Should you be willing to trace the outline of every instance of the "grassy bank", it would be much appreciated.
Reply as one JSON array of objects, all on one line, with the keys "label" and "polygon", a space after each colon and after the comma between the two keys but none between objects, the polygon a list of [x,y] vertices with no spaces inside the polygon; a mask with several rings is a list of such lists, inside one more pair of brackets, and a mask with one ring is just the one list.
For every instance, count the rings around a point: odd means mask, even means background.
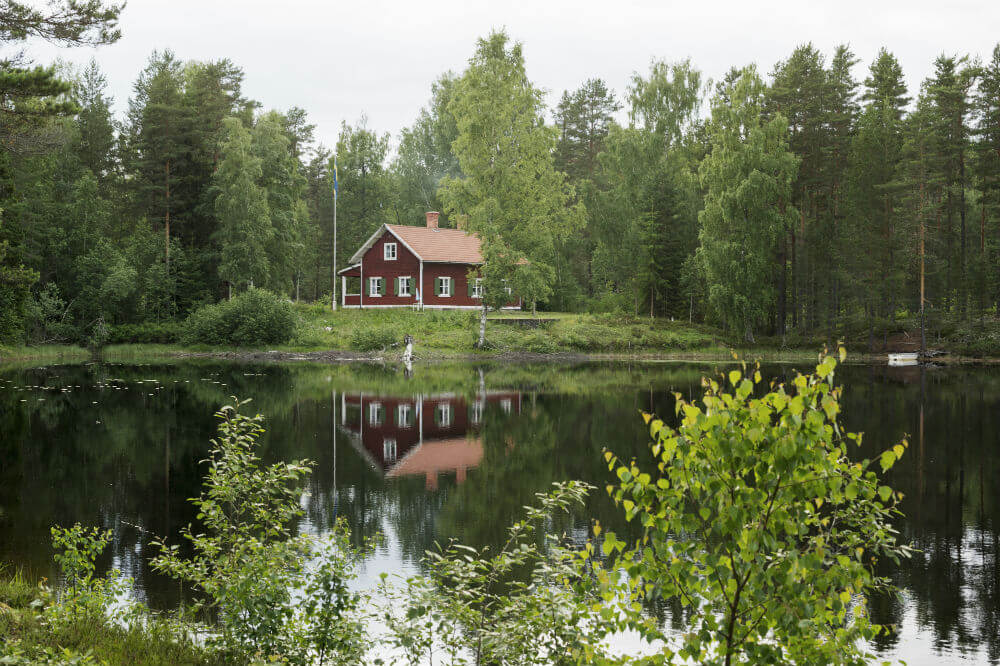
[{"label": "grassy bank", "polygon": [[18,346],[10,347],[0,346],[0,362],[16,362],[20,361],[41,362],[61,362],[85,360],[91,356],[90,351],[75,345],[39,345],[37,346]]},{"label": "grassy bank", "polygon": [[[627,318],[615,315],[591,315],[556,313],[539,313],[535,318],[529,313],[505,313],[490,316],[487,328],[488,353],[522,352],[543,354],[566,353],[664,353],[689,351],[723,346],[715,329],[660,319]],[[406,333],[414,337],[416,347],[424,352],[445,353],[474,353],[478,327],[478,312],[462,311],[358,310],[342,310],[334,313],[322,305],[301,305],[296,308],[302,319],[298,343],[305,347],[361,351],[372,351],[400,341]]]},{"label": "grassy bank", "polygon": [[[586,314],[507,312],[490,315],[487,330],[488,349],[477,351],[478,311],[353,310],[330,311],[326,304],[296,304],[294,308],[299,324],[294,338],[286,344],[255,348],[167,343],[113,344],[101,350],[105,361],[131,362],[191,354],[252,354],[262,352],[279,352],[294,360],[295,354],[341,353],[335,360],[399,354],[405,334],[414,336],[416,354],[423,359],[457,359],[514,356],[529,357],[584,356],[596,358],[631,358],[693,360],[725,360],[736,350],[741,357],[766,361],[814,361],[817,351],[843,339],[854,360],[872,360],[887,348],[914,340],[917,333],[904,327],[870,336],[867,329],[844,331],[840,336],[794,335],[783,337],[760,337],[751,347],[707,325],[616,314]],[[929,347],[950,351],[954,358],[981,359],[1000,358],[1000,322],[990,320],[937,330],[928,340]],[[37,347],[0,348],[0,361],[60,362],[87,359],[90,353],[79,347],[50,345]]]},{"label": "grassy bank", "polygon": [[83,613],[54,617],[50,592],[19,572],[0,571],[0,655],[2,663],[21,665],[50,664],[64,666],[86,666],[102,664],[135,664],[141,666],[212,666],[223,663],[218,657],[197,646],[176,624],[151,615],[146,616],[143,622],[117,623],[105,616]]}]

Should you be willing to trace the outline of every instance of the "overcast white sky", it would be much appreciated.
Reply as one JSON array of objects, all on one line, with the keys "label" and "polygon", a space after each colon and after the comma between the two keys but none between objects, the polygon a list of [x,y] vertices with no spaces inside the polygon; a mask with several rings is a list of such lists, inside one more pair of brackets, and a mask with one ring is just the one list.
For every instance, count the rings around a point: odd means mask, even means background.
[{"label": "overcast white sky", "polygon": [[1000,35],[1000,0],[794,0],[748,2],[735,0],[549,0],[489,2],[458,0],[389,1],[249,0],[130,0],[120,20],[124,37],[117,44],[96,49],[57,49],[41,43],[30,50],[39,63],[59,58],[82,64],[95,56],[108,78],[118,114],[124,111],[135,78],[153,49],[171,48],[182,59],[212,60],[227,57],[245,69],[244,93],[269,108],[303,107],[317,126],[317,139],[332,147],[342,120],[353,122],[366,113],[371,128],[397,136],[428,100],[431,82],[444,70],[462,71],[478,37],[502,27],[524,44],[529,78],[550,92],[550,102],[590,77],[602,77],[618,93],[623,92],[632,72],[646,70],[651,59],[679,60],[688,57],[708,76],[716,79],[731,66],[755,61],[766,74],[797,45],[809,41],[829,55],[836,44],[847,41],[863,61],[857,73],[860,78],[880,46],[885,45],[899,57],[913,92],[931,71],[933,58],[941,53],[989,56]]}]

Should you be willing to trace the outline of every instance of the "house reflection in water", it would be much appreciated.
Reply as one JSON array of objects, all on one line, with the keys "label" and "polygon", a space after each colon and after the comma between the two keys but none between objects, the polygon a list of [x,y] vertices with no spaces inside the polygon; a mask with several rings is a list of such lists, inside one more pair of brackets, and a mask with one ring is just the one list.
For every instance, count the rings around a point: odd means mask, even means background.
[{"label": "house reflection in water", "polygon": [[390,478],[415,475],[425,475],[427,489],[437,489],[439,473],[455,472],[458,484],[465,481],[467,470],[478,466],[483,456],[483,446],[478,431],[487,413],[493,410],[509,414],[518,414],[521,410],[521,394],[516,392],[484,392],[472,398],[450,394],[407,396],[385,396],[360,393],[341,395],[341,430],[349,435],[352,443],[374,468]]}]

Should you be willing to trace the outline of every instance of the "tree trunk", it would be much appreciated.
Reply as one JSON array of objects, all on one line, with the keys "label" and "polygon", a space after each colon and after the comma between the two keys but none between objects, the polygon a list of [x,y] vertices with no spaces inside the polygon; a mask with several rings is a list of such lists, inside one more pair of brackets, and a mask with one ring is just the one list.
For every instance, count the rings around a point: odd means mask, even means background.
[{"label": "tree trunk", "polygon": [[165,166],[165,197],[166,201],[165,216],[165,261],[166,273],[169,278],[170,262],[169,245],[170,241],[170,160],[168,159]]},{"label": "tree trunk", "polygon": [[787,251],[787,237],[782,235],[777,263],[778,265],[778,294],[776,332],[779,335],[784,336],[786,332],[787,310],[787,269],[786,265],[787,261],[786,255]]},{"label": "tree trunk", "polygon": [[486,339],[485,337],[486,333],[487,313],[488,309],[486,304],[484,303],[481,310],[479,325],[479,334],[478,341],[476,345],[477,348],[481,349],[485,348],[486,343]]}]

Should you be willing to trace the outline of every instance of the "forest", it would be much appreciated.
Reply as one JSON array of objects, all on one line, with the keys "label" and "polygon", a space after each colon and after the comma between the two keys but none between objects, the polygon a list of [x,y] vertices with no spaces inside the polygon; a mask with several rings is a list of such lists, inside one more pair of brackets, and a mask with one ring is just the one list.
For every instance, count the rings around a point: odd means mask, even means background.
[{"label": "forest", "polygon": [[[342,124],[335,146],[317,145],[307,109],[268,110],[242,92],[245,73],[238,63],[184,61],[168,50],[154,51],[138,70],[129,100],[113,100],[96,60],[82,70],[64,64],[36,65],[20,53],[0,62],[0,344],[82,342],[124,330],[171,338],[188,313],[256,286],[295,300],[329,302],[332,288],[334,154],[338,178],[338,268],[381,223],[421,224],[425,210],[442,210],[442,226],[454,226],[461,215],[483,238],[488,264],[516,275],[517,290],[541,310],[648,316],[713,324],[748,343],[760,336],[840,335],[856,339],[915,329],[922,310],[930,332],[991,325],[1000,312],[1000,45],[984,60],[978,54],[941,54],[918,90],[908,90],[900,63],[887,46],[864,62],[845,44],[826,54],[807,42],[773,65],[737,64],[718,80],[709,80],[691,60],[655,60],[618,92],[596,77],[551,98],[531,81],[521,44],[499,31],[474,43],[466,71],[441,73],[411,125],[394,137],[360,119]],[[92,15],[48,36],[70,45],[110,43],[117,39],[115,8],[87,2]],[[4,15],[0,42],[12,48],[52,27]]]}]

